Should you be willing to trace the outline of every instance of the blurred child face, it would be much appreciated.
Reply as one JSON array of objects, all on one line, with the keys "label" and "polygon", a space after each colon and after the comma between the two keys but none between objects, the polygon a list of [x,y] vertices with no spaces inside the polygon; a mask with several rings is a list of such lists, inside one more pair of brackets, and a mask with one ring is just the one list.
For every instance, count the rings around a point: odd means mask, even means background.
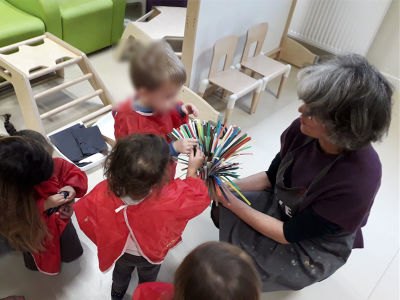
[{"label": "blurred child face", "polygon": [[154,112],[163,113],[169,111],[175,107],[177,103],[177,97],[180,90],[181,86],[170,82],[166,82],[158,88],[154,90],[149,90],[145,88],[140,88],[137,92],[137,96],[140,101],[147,107],[151,108]]}]

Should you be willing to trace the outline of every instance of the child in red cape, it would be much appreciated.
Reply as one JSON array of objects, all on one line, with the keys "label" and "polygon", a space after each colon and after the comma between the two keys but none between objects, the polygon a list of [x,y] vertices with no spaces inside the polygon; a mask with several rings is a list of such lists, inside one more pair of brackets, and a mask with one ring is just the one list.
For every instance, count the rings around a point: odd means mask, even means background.
[{"label": "child in red cape", "polygon": [[181,236],[188,221],[201,213],[210,203],[207,189],[203,181],[197,177],[197,171],[204,161],[204,155],[199,150],[190,154],[186,179],[168,181],[169,176],[168,172],[169,152],[168,146],[164,139],[155,135],[147,135],[135,134],[118,141],[116,145],[106,160],[105,169],[106,180],[100,183],[87,195],[79,200],[75,205],[75,209],[78,222],[82,230],[97,246],[100,271],[107,271],[115,262],[111,295],[113,300],[122,299],[128,287],[132,272],[137,269],[140,284],[144,282],[155,281],[162,263],[169,250],[181,241]]},{"label": "child in red cape", "polygon": [[[152,134],[158,135],[165,138],[169,144],[171,157],[176,157],[180,153],[189,154],[191,150],[196,144],[196,140],[192,139],[184,139],[171,143],[167,136],[174,128],[178,128],[183,124],[188,123],[188,114],[198,115],[198,110],[193,104],[183,104],[176,100],[179,92],[186,80],[186,72],[181,61],[175,54],[169,44],[163,41],[158,41],[139,49],[131,61],[130,70],[130,75],[132,83],[135,88],[135,95],[134,99],[129,99],[120,105],[113,113],[115,120],[114,131],[116,140],[135,133]],[[176,166],[176,162],[171,159],[170,172],[171,179],[174,179]]]},{"label": "child in red cape", "polygon": [[222,300],[260,300],[261,284],[259,276],[251,258],[241,249],[228,243],[220,242],[207,242],[194,249],[183,261],[177,270],[175,275],[174,284],[159,282],[153,282],[140,284],[135,291],[132,300]]},{"label": "child in red cape", "polygon": [[[33,270],[38,270],[43,273],[50,275],[55,275],[59,273],[61,268],[61,262],[70,262],[76,259],[82,255],[83,251],[81,244],[75,229],[70,219],[73,212],[72,203],[76,197],[81,197],[86,193],[88,184],[86,174],[71,163],[61,158],[53,158],[53,168],[52,175],[46,180],[41,182],[34,186],[36,202],[38,208],[47,227],[48,235],[44,244],[45,250],[32,252],[24,252],[24,261],[27,268]],[[51,157],[53,152],[53,148],[41,133],[31,130],[23,130],[17,131],[10,121],[11,115],[7,114],[3,116],[5,118],[4,125],[7,132],[10,136],[17,136],[30,139],[44,147]]]}]

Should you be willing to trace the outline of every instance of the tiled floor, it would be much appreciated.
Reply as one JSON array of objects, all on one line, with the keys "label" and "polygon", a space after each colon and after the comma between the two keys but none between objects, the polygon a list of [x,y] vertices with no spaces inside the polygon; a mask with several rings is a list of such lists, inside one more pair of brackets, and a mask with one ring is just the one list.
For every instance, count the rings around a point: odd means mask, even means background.
[{"label": "tiled floor", "polygon": [[[398,105],[395,110],[393,123],[388,137],[381,143],[376,146],[383,164],[383,177],[382,186],[376,199],[368,224],[364,230],[365,236],[365,249],[354,251],[347,264],[329,279],[298,292],[277,292],[263,295],[263,299],[308,300],[368,300],[399,300],[399,133],[398,120],[399,110]],[[30,300],[63,299],[95,299],[99,300],[108,299],[111,280],[111,272],[102,274],[97,267],[96,248],[81,234],[85,252],[78,261],[64,265],[61,275],[50,277],[24,269],[21,255],[16,252],[0,258],[0,298],[12,294],[23,294]],[[268,93],[264,93],[257,112],[251,116],[246,113],[249,108],[250,99],[244,99],[238,102],[233,115],[233,121],[249,133],[253,138],[253,155],[243,159],[244,167],[241,175],[247,175],[265,169],[279,148],[279,135],[298,115],[297,110],[299,103],[296,96],[296,71],[293,71],[283,91],[281,98],[277,100]],[[187,253],[194,247],[204,241],[217,239],[218,235],[217,230],[212,226],[208,215],[209,210],[188,224],[181,244],[170,252],[161,270],[159,280],[170,281],[176,267]],[[131,93],[125,64],[114,62],[111,48],[89,57],[117,101],[122,100]],[[49,131],[67,123],[85,114],[97,104],[91,102],[79,110],[72,110],[52,119],[46,125]],[[22,120],[15,97],[12,92],[0,94],[0,113],[11,112],[17,125],[22,126]],[[65,93],[61,93],[40,104],[42,108],[49,108],[56,101],[61,101],[81,94],[86,87],[82,85]],[[102,177],[102,171],[98,169],[88,172],[91,189]],[[72,76],[77,70],[67,70],[66,77]],[[224,107],[213,98],[213,104],[217,107]],[[130,295],[136,283],[134,279],[129,290]],[[51,85],[50,81],[45,86]]]}]

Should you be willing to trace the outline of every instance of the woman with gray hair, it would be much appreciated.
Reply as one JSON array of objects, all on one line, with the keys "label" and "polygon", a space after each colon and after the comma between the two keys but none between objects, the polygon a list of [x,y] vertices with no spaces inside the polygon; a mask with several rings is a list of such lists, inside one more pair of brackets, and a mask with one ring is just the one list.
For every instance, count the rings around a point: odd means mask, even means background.
[{"label": "woman with gray hair", "polygon": [[303,102],[299,109],[301,115],[282,133],[280,150],[267,170],[239,180],[237,184],[246,194],[253,206],[247,206],[226,189],[229,201],[221,199],[223,206],[213,208],[212,214],[214,222],[220,226],[220,240],[240,246],[253,258],[262,278],[264,291],[287,290],[297,290],[329,277],[346,262],[353,248],[363,248],[363,240],[361,228],[365,225],[381,180],[381,162],[371,143],[380,140],[386,133],[390,125],[392,88],[385,78],[361,56],[352,54],[338,57],[303,69],[299,73],[298,95]]}]

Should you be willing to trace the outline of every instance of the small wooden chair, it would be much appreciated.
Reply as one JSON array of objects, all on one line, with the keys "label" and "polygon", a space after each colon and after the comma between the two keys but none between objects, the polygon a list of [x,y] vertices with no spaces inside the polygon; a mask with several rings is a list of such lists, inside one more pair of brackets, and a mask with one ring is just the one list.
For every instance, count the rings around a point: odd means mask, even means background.
[{"label": "small wooden chair", "polygon": [[[201,81],[199,92],[202,97],[210,83],[221,88],[228,93],[228,98],[227,96],[228,103],[225,115],[225,123],[227,123],[230,117],[237,99],[253,91],[253,95],[251,112],[254,111],[253,106],[257,105],[263,84],[263,79],[255,79],[241,72],[241,71],[232,67],[233,59],[238,40],[238,36],[228,36],[217,41],[214,46],[212,61],[208,78]],[[223,64],[222,71],[220,68],[222,60]]]},{"label": "small wooden chair", "polygon": [[[247,33],[246,41],[240,65],[244,69],[250,70],[254,76],[257,75],[263,77],[263,90],[265,89],[268,83],[273,79],[281,76],[280,84],[276,93],[276,98],[279,98],[283,85],[289,74],[292,67],[288,64],[284,64],[266,56],[261,52],[268,29],[268,23],[261,23],[249,29]],[[254,112],[258,103],[252,107],[254,114]],[[253,49],[253,55],[249,51]]]},{"label": "small wooden chair", "polygon": [[194,105],[198,108],[199,112],[199,116],[197,118],[201,119],[202,120],[212,121],[216,123],[219,119],[221,114],[216,110],[206,101],[192,90],[185,86],[183,86],[178,96],[178,99],[182,101],[182,102],[186,104],[190,103]]},{"label": "small wooden chair", "polygon": [[[92,113],[85,116],[85,121],[95,118],[111,110],[113,101],[111,96],[104,84],[92,66],[88,58],[84,53],[51,34],[46,32],[46,34],[14,44],[0,48],[0,77],[4,78],[7,82],[13,85],[26,126],[30,129],[45,133],[45,131],[42,120],[64,111],[95,97],[99,97],[103,104],[103,107]],[[84,96],[78,98],[44,113],[40,113],[36,102],[49,95],[85,81],[89,81],[94,91]],[[64,74],[64,68],[72,65],[76,65],[82,70],[82,76],[69,81],[65,82],[41,92],[34,94],[30,81],[36,78],[55,73],[61,76]]]}]

